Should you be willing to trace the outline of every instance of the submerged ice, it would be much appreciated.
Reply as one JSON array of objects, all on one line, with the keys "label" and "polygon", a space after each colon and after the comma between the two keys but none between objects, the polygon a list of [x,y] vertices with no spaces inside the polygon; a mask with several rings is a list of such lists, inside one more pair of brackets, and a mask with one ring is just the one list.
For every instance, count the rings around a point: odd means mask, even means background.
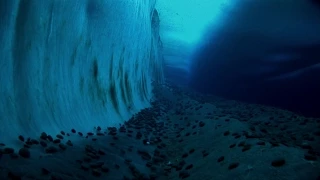
[{"label": "submerged ice", "polygon": [[213,93],[228,98],[241,100],[249,102],[266,104],[301,112],[306,115],[312,116],[316,116],[320,115],[316,107],[319,107],[320,97],[318,94],[320,87],[317,79],[320,77],[319,71],[320,57],[319,51],[320,47],[320,11],[319,4],[314,1],[296,0],[298,1],[258,1],[246,0],[244,1],[234,1],[234,5],[223,14],[221,23],[217,26],[213,25],[203,37],[199,49],[193,56],[191,75],[189,80],[193,87],[202,92]]},{"label": "submerged ice", "polygon": [[318,180],[320,176],[320,113],[319,79],[320,55],[320,2],[313,0],[290,0],[286,1],[270,0],[185,0],[158,1],[154,0],[89,0],[77,1],[1,0],[0,5],[0,92],[2,96],[0,102],[0,179],[42,180],[46,179],[67,180],[83,180],[100,179],[122,180],[201,179],[206,180],[217,179],[224,180],[237,179],[268,180],[276,178],[287,180],[298,179]]}]

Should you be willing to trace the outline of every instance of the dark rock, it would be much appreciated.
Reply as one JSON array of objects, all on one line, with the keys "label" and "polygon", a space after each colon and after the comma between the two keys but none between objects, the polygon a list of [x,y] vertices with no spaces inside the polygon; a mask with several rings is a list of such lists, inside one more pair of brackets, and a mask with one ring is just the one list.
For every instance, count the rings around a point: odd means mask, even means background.
[{"label": "dark rock", "polygon": [[81,164],[81,169],[85,170],[86,171],[90,169],[90,166],[88,164],[84,163]]},{"label": "dark rock", "polygon": [[236,144],[233,144],[228,147],[231,148],[232,148],[236,146]]},{"label": "dark rock", "polygon": [[60,149],[65,150],[67,149],[67,146],[65,144],[61,143],[59,145]]},{"label": "dark rock", "polygon": [[311,161],[316,161],[317,159],[318,158],[314,155],[313,155],[306,153],[304,156],[305,159]]},{"label": "dark rock", "polygon": [[51,143],[53,140],[52,136],[50,135],[48,135],[47,138]]},{"label": "dark rock", "polygon": [[188,157],[188,153],[184,153],[182,156],[182,158],[184,158]]},{"label": "dark rock", "polygon": [[47,136],[49,136],[44,132],[42,132],[40,136],[41,139],[46,140],[47,140]]},{"label": "dark rock", "polygon": [[102,167],[101,165],[101,170],[104,172],[109,172],[109,168],[105,165],[103,165]]},{"label": "dark rock", "polygon": [[220,156],[217,161],[217,162],[221,162],[225,159],[224,156]]},{"label": "dark rock", "polygon": [[280,158],[282,159],[277,159],[272,161],[271,165],[275,167],[279,167],[284,165],[286,161],[284,160],[286,159]]},{"label": "dark rock", "polygon": [[73,146],[73,143],[69,140],[65,143],[69,146]]},{"label": "dark rock", "polygon": [[21,148],[19,151],[19,155],[24,158],[30,158],[30,152],[28,148]]},{"label": "dark rock", "polygon": [[47,143],[43,141],[40,141],[40,145],[43,147],[47,147]]},{"label": "dark rock", "polygon": [[262,141],[260,141],[255,144],[259,145],[265,145],[266,143]]},{"label": "dark rock", "polygon": [[201,122],[200,120],[199,125],[201,127],[205,126],[205,124],[202,120]]},{"label": "dark rock", "polygon": [[39,141],[34,139],[31,139],[30,142],[35,145],[38,145],[39,143]]},{"label": "dark rock", "polygon": [[7,147],[3,149],[3,154],[10,154],[14,153],[14,149],[12,148]]},{"label": "dark rock", "polygon": [[64,139],[64,137],[60,134],[59,134],[55,136],[59,139]]},{"label": "dark rock", "polygon": [[225,131],[223,135],[226,136],[230,135],[230,131]]},{"label": "dark rock", "polygon": [[186,166],[185,169],[188,170],[192,168],[193,168],[193,164],[190,164]]},{"label": "dark rock", "polygon": [[189,154],[191,154],[196,150],[194,149],[193,148],[189,150]]},{"label": "dark rock", "polygon": [[230,170],[237,168],[239,165],[239,163],[231,163],[228,167],[229,171]]},{"label": "dark rock", "polygon": [[92,168],[101,168],[104,164],[105,163],[101,161],[97,161],[99,162],[91,163],[90,166]]},{"label": "dark rock", "polygon": [[89,136],[93,136],[95,134],[91,132],[88,132],[87,135]]},{"label": "dark rock", "polygon": [[101,176],[101,172],[97,169],[93,169],[92,171],[92,175],[96,177],[100,177]]},{"label": "dark rock", "polygon": [[187,171],[183,171],[179,172],[179,177],[182,179],[184,179],[190,176],[190,173]]},{"label": "dark rock", "polygon": [[20,141],[24,142],[25,140],[23,136],[21,135],[19,135],[18,138]]},{"label": "dark rock", "polygon": [[47,175],[51,172],[49,170],[45,168],[41,168],[41,170],[42,174]]},{"label": "dark rock", "polygon": [[53,146],[49,146],[49,147],[45,149],[46,153],[48,153],[52,154],[58,152],[58,149],[57,148]]},{"label": "dark rock", "polygon": [[52,143],[58,144],[62,141],[60,139],[56,139],[52,141],[54,142]]}]

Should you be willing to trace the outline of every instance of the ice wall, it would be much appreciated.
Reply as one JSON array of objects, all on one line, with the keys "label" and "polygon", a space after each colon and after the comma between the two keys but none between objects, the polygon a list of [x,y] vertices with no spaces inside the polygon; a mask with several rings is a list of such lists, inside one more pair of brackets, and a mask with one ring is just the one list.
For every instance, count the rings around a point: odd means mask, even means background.
[{"label": "ice wall", "polygon": [[154,11],[155,0],[107,0],[58,1],[46,0],[1,0],[0,5],[0,56],[0,89],[1,93],[0,108],[0,138],[1,142],[14,146],[19,135],[30,137],[38,136],[43,131],[54,135],[62,130],[68,131],[72,128],[85,132],[92,130],[94,126],[116,126],[128,119],[134,113],[148,106],[152,95],[152,81],[163,81],[162,62],[159,32],[159,19],[156,11]]},{"label": "ice wall", "polygon": [[207,28],[220,21],[221,14],[231,5],[233,4],[233,1],[227,0],[172,0],[168,1],[158,1],[156,6],[160,13],[159,14],[161,20],[160,25],[160,34],[163,42],[163,50],[165,65],[165,73],[167,78],[178,83],[185,81],[188,76],[193,53],[196,48],[201,41],[204,33],[206,32]]}]

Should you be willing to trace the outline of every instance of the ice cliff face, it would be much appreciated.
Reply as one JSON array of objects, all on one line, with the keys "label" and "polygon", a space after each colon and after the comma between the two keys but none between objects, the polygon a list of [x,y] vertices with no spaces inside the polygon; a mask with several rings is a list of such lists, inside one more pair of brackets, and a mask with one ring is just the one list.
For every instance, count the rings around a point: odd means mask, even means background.
[{"label": "ice cliff face", "polygon": [[26,1],[12,0],[2,0],[0,4],[0,13],[1,17],[0,30],[0,88],[1,92],[0,111],[0,135],[2,142],[10,144],[19,135],[29,136],[38,135],[42,130],[53,135],[63,129],[76,128],[80,131],[87,131],[97,125],[106,126],[113,126],[123,122],[136,112],[148,106],[152,95],[152,81],[163,81],[161,50],[159,32],[159,18],[155,6],[155,0],[133,1],[122,0],[112,1],[86,0],[82,1],[42,1],[32,0]]}]

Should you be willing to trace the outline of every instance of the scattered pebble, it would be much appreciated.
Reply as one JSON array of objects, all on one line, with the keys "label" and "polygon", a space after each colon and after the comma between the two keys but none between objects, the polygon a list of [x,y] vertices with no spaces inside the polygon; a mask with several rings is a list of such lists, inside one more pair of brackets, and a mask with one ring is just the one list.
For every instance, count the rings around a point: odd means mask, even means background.
[{"label": "scattered pebble", "polygon": [[279,159],[273,160],[271,164],[272,166],[276,167],[280,167],[284,165],[286,161],[284,160],[286,159],[281,158]]}]

